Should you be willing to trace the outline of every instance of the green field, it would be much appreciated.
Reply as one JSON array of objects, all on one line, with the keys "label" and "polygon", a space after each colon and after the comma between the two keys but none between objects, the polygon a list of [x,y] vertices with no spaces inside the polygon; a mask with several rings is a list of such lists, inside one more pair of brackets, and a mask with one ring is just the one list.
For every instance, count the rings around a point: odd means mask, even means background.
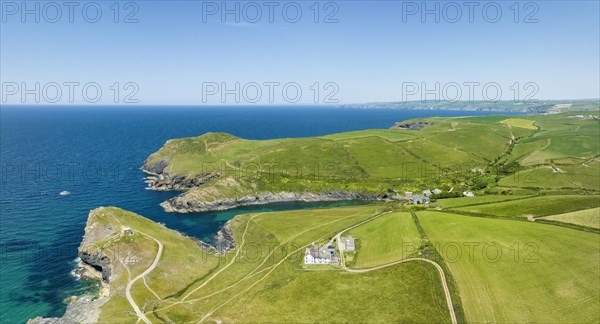
[{"label": "green field", "polygon": [[439,199],[434,204],[443,208],[453,208],[465,206],[482,205],[499,202],[506,201],[524,199],[531,198],[531,196],[505,195],[491,195],[487,196],[466,197],[454,198]]},{"label": "green field", "polygon": [[600,296],[597,291],[600,284],[600,255],[598,234],[589,233],[555,226],[525,222],[464,216],[438,212],[418,212],[420,222],[431,241],[446,260],[458,286],[468,322],[541,322],[597,323],[600,319]]},{"label": "green field", "polygon": [[[115,266],[110,284],[111,294],[109,301],[101,307],[99,322],[136,322],[136,316],[125,296],[124,288],[132,278],[148,268],[158,251],[154,237],[164,245],[162,256],[155,269],[146,276],[145,281],[140,279],[131,286],[131,296],[150,322],[188,322],[207,321],[238,322],[242,321],[265,322],[276,318],[280,321],[321,322],[399,322],[450,321],[444,293],[436,269],[425,262],[409,262],[365,273],[345,273],[339,266],[303,267],[304,248],[313,242],[325,242],[344,229],[369,220],[379,221],[379,215],[396,217],[382,219],[402,229],[411,220],[406,213],[383,214],[383,205],[369,205],[327,209],[303,210],[239,215],[229,222],[236,241],[236,248],[223,256],[205,254],[192,240],[138,215],[115,208],[101,208],[91,214],[89,225],[90,237],[103,232],[103,228],[112,228],[115,233],[110,240],[98,239],[94,244],[106,253],[115,252],[115,241],[126,240],[137,247],[138,262],[125,268]],[[118,228],[129,228],[136,234],[123,236]],[[380,303],[369,303],[376,299]]]},{"label": "green field", "polygon": [[[401,122],[421,129],[372,129],[308,138],[250,140],[223,133],[208,133],[198,137],[171,140],[145,161],[144,168],[167,184],[155,189],[184,189],[182,193],[162,205],[166,210],[183,212],[198,211],[196,206],[220,209],[261,202],[262,197],[284,197],[271,200],[318,200],[341,196],[384,201],[360,206],[237,215],[227,223],[235,241],[233,250],[222,254],[204,253],[194,241],[138,215],[115,208],[103,208],[90,213],[90,221],[109,234],[95,242],[94,248],[122,257],[117,247],[134,245],[140,260],[128,266],[115,261],[110,300],[102,306],[100,322],[134,322],[138,319],[124,293],[129,282],[133,299],[152,323],[211,322],[450,322],[442,281],[434,265],[416,260],[395,264],[408,257],[421,257],[436,261],[447,281],[455,312],[459,321],[476,322],[600,322],[600,243],[597,231],[600,226],[600,125],[598,121],[569,118],[577,112],[556,115],[492,116],[417,119]],[[346,253],[343,264],[306,265],[303,260],[306,248],[313,243],[338,245],[334,237],[342,232],[356,236],[356,253]],[[411,206],[404,193],[440,188],[430,204]],[[159,249],[155,239],[164,243],[164,252],[157,266],[142,280],[130,281],[150,266]],[[475,191],[475,197],[460,197],[464,191]],[[188,187],[177,187],[183,180],[194,182]],[[134,235],[123,235],[125,227],[133,229]]]},{"label": "green field", "polygon": [[387,214],[351,230],[347,233],[360,240],[360,250],[354,258],[354,268],[366,268],[380,265],[403,259],[415,252],[420,243],[420,236],[410,214],[406,212],[396,212]]},{"label": "green field", "polygon": [[600,229],[600,207],[596,208],[592,208],[563,214],[542,217],[542,219],[560,222],[578,225],[590,227]]},{"label": "green field", "polygon": [[479,205],[459,207],[454,210],[477,214],[481,214],[508,217],[543,216],[558,214],[583,209],[598,207],[600,203],[600,197],[595,195],[565,195],[561,196],[543,196],[517,200],[508,201]]},{"label": "green field", "polygon": [[534,124],[535,122],[531,120],[519,118],[511,118],[501,121],[501,123],[511,126],[523,128],[527,129],[536,130],[537,128]]},{"label": "green field", "polygon": [[596,191],[600,191],[600,180],[597,178],[600,173],[600,162],[594,161],[590,161],[583,165],[571,165],[539,166],[527,169],[501,179],[498,183],[499,186],[506,187],[519,187],[528,188],[551,189],[571,188],[572,189],[587,189]]},{"label": "green field", "polygon": [[210,319],[233,323],[250,321],[261,323],[270,322],[301,323],[326,322],[333,323],[381,323],[400,322],[423,323],[427,322],[446,323],[450,322],[437,272],[431,265],[420,262],[411,262],[363,274],[324,271],[295,271],[289,266],[273,273],[270,279],[257,285],[252,291],[242,295],[218,311]]},{"label": "green field", "polygon": [[198,137],[171,140],[148,158],[144,165],[146,170],[158,170],[172,178],[181,177],[191,178],[211,176],[211,180],[203,186],[193,187],[167,203],[172,206],[189,206],[174,209],[178,211],[203,211],[192,206],[224,200],[238,201],[251,197],[280,192],[295,193],[351,192],[374,196],[394,197],[398,193],[436,188],[447,190],[453,188],[458,192],[508,189],[547,190],[588,190],[600,192],[600,140],[600,126],[597,121],[568,118],[575,113],[553,115],[528,115],[517,118],[499,115],[475,117],[429,118],[410,120],[403,123],[428,122],[421,130],[393,129],[371,129],[307,138],[290,138],[267,140],[247,140],[223,133],[208,133]]}]

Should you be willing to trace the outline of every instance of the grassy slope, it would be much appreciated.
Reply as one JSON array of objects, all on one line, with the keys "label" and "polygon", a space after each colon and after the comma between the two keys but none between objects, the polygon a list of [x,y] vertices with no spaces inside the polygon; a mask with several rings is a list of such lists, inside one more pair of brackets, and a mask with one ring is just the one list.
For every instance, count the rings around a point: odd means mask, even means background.
[{"label": "grassy slope", "polygon": [[[437,212],[418,212],[420,221],[428,236],[446,259],[458,286],[468,322],[598,322],[600,318],[598,288],[600,284],[600,268],[599,235],[549,225],[455,215]],[[488,249],[488,260],[482,254],[485,245],[497,244],[503,253],[496,260],[494,248]],[[469,248],[467,244],[479,244],[473,248],[473,259],[469,258]],[[457,257],[456,246],[461,247],[462,256]],[[518,245],[519,254],[515,256],[515,249]]]},{"label": "grassy slope", "polygon": [[482,205],[490,203],[515,200],[524,199],[530,198],[532,196],[506,195],[491,195],[487,196],[465,197],[456,198],[442,199],[436,201],[434,205],[444,208],[454,208],[466,206]]},{"label": "grassy slope", "polygon": [[[276,320],[302,322],[325,321],[342,322],[351,320],[356,322],[425,321],[445,322],[449,321],[444,296],[435,269],[425,264],[402,264],[388,269],[362,274],[353,274],[336,271],[302,271],[303,248],[312,242],[327,240],[343,229],[374,216],[384,210],[380,204],[329,209],[305,210],[239,215],[230,224],[238,244],[235,250],[220,259],[219,265],[214,268],[208,276],[201,276],[189,286],[157,304],[154,313],[148,313],[149,318],[154,321],[191,322],[203,318],[228,322],[252,321],[261,322]],[[378,303],[369,303],[377,298]],[[331,266],[326,270],[336,270]],[[362,307],[355,307],[359,303]]]},{"label": "grassy slope", "polygon": [[354,258],[354,268],[366,268],[381,265],[406,258],[409,254],[414,253],[420,244],[420,236],[410,214],[406,212],[396,212],[387,214],[353,229],[348,233],[360,240],[360,250]]},{"label": "grassy slope", "polygon": [[466,206],[456,208],[457,211],[498,216],[513,217],[526,217],[527,215],[540,216],[552,215],[562,213],[589,208],[598,207],[600,203],[600,197],[597,196],[564,195],[560,196],[543,196],[486,204]]},{"label": "grassy slope", "polygon": [[[161,261],[156,269],[147,278],[148,285],[162,298],[167,296],[183,288],[194,278],[205,274],[216,265],[216,258],[201,251],[191,239],[182,236],[178,233],[138,215],[118,208],[111,207],[107,208],[98,208],[90,213],[91,222],[107,223],[132,228],[136,234],[122,238],[118,242],[101,242],[101,247],[106,255],[117,256],[119,260],[124,261],[126,256],[134,256],[139,262],[128,265],[132,278],[147,269],[154,259],[158,249],[156,242],[138,232],[142,232],[154,237],[163,243],[164,249]],[[111,281],[111,299],[102,306],[99,322],[128,322],[135,318],[130,305],[125,298],[125,288],[128,276],[127,271],[121,263],[113,262],[113,273],[122,273]],[[156,297],[139,281],[132,290],[132,294],[135,301],[139,305],[156,301]],[[169,278],[168,285],[164,283],[164,278]]]},{"label": "grassy slope", "polygon": [[534,121],[528,119],[518,118],[510,118],[505,120],[501,121],[501,123],[512,126],[517,127],[528,129],[535,130],[537,129],[535,125],[534,126]]},{"label": "grassy slope", "polygon": [[600,230],[600,207],[588,209],[567,213],[549,216],[543,217],[541,218],[543,219],[561,222],[573,224],[595,228]]},{"label": "grassy slope", "polygon": [[[414,121],[426,120],[434,123],[418,131],[373,129],[308,138],[277,139],[261,141],[241,139],[225,133],[208,133],[202,136],[168,141],[161,149],[148,158],[147,165],[152,165],[162,160],[168,161],[166,173],[190,176],[218,172],[222,178],[182,194],[181,204],[185,205],[187,201],[209,202],[227,198],[234,199],[266,192],[314,192],[335,191],[356,192],[381,195],[392,192],[415,191],[437,187],[444,189],[475,190],[486,188],[490,190],[562,191],[566,193],[572,189],[600,192],[600,145],[597,139],[600,135],[600,127],[597,121],[567,118],[569,114],[555,115],[531,115],[515,118],[500,115],[476,117],[414,119]],[[485,170],[482,175],[468,171],[473,168]]]},{"label": "grassy slope", "polygon": [[307,323],[319,322],[342,323],[388,323],[392,322],[431,323],[450,323],[447,308],[437,272],[432,266],[419,262],[410,262],[381,270],[360,274],[326,271],[294,271],[289,265],[273,274],[271,279],[256,286],[251,293],[242,296],[218,312],[215,317],[226,322],[242,322],[250,320],[258,322]]},{"label": "grassy slope", "polygon": [[[391,187],[419,190],[424,184],[456,186],[463,185],[471,167],[483,167],[505,151],[510,140],[510,128],[494,120],[462,118],[431,118],[434,124],[419,131],[399,130],[369,130],[337,134],[320,137],[258,141],[241,139],[224,133],[209,133],[202,136],[168,141],[162,148],[148,158],[147,164],[151,165],[165,159],[170,162],[165,171],[171,174],[194,175],[217,171],[226,176],[234,177],[240,183],[250,182],[253,187],[242,191],[353,191],[382,193]],[[450,176],[441,177],[441,166]]]}]

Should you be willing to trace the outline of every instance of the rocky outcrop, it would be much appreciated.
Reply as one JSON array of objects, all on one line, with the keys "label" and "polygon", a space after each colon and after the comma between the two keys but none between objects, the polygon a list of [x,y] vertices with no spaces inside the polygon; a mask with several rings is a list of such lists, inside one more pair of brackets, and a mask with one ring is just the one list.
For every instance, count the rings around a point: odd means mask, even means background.
[{"label": "rocky outcrop", "polygon": [[106,241],[116,236],[120,235],[120,230],[114,225],[110,223],[106,223],[98,222],[95,215],[102,212],[102,207],[90,212],[85,229],[85,234],[78,250],[78,255],[82,262],[85,266],[81,272],[83,277],[92,278],[97,275],[88,273],[95,271],[101,274],[101,278],[105,283],[109,283],[112,272],[111,263],[112,265],[111,254],[98,246],[98,242]]},{"label": "rocky outcrop", "polygon": [[228,222],[224,226],[216,235],[214,244],[217,250],[220,254],[224,254],[232,250],[235,246],[235,241],[233,237],[233,234],[231,230]]},{"label": "rocky outcrop", "polygon": [[233,237],[233,234],[230,228],[230,224],[228,221],[219,232],[215,235],[214,240],[214,244],[210,244],[200,240],[196,238],[191,237],[201,249],[205,252],[210,254],[214,254],[220,256],[224,255],[230,251],[235,247],[235,241]]},{"label": "rocky outcrop", "polygon": [[99,316],[99,309],[108,299],[110,294],[109,285],[110,279],[113,274],[111,253],[107,253],[104,249],[99,248],[100,243],[121,234],[121,229],[112,224],[108,223],[99,222],[97,218],[97,214],[102,212],[103,208],[99,208],[90,212],[86,225],[83,239],[78,250],[78,254],[81,261],[79,268],[75,272],[85,279],[92,279],[101,280],[101,285],[99,297],[95,297],[87,295],[79,297],[72,296],[65,313],[61,318],[47,318],[37,317],[28,321],[27,324],[62,324],[85,323],[96,323]]},{"label": "rocky outcrop", "polygon": [[99,309],[108,299],[108,297],[93,298],[92,296],[84,296],[79,298],[73,297],[71,301],[68,305],[64,315],[59,318],[47,318],[37,317],[28,321],[27,324],[63,324],[86,323],[97,323],[99,315]]},{"label": "rocky outcrop", "polygon": [[150,189],[161,191],[176,190],[185,190],[197,187],[203,184],[213,180],[221,176],[216,172],[210,172],[193,176],[174,174],[170,174],[164,170],[168,167],[168,161],[165,159],[160,159],[157,161],[152,161],[149,159],[143,163],[142,169],[148,176],[145,181]]},{"label": "rocky outcrop", "polygon": [[397,123],[389,129],[399,129],[416,130],[420,130],[427,126],[434,124],[432,123],[434,122],[422,121],[416,121],[418,122],[398,123]]},{"label": "rocky outcrop", "polygon": [[185,194],[172,198],[160,204],[168,212],[188,213],[189,212],[201,212],[219,210],[225,210],[243,206],[267,204],[270,203],[299,201],[307,202],[326,201],[361,200],[383,200],[389,197],[382,195],[340,192],[306,193],[281,192],[277,193],[268,192],[265,192],[254,195],[249,195],[238,198],[227,198],[214,201],[200,201],[196,199],[188,199]]},{"label": "rocky outcrop", "polygon": [[176,190],[185,190],[197,187],[219,177],[219,173],[209,173],[197,176],[171,175],[167,173],[159,173],[161,174],[151,173],[144,169],[145,172],[150,175],[146,179],[149,188],[155,190],[161,191]]},{"label": "rocky outcrop", "polygon": [[150,174],[154,174],[158,175],[163,173],[165,169],[168,165],[168,160],[164,159],[159,159],[158,161],[152,162],[150,160],[146,160],[142,168],[144,171]]},{"label": "rocky outcrop", "polygon": [[80,273],[84,278],[91,279],[96,278],[95,274],[91,273],[95,270],[95,271],[99,272],[103,281],[108,283],[110,281],[111,271],[111,259],[100,252],[90,253],[87,251],[82,251],[81,248],[78,254],[83,264]]}]

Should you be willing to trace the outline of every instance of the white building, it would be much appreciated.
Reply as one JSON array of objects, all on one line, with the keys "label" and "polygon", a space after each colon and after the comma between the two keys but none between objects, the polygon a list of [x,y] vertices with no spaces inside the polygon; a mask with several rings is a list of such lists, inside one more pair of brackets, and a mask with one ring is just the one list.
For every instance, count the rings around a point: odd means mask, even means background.
[{"label": "white building", "polygon": [[314,243],[306,249],[304,259],[304,264],[330,264],[339,262],[339,257],[336,253],[333,245],[327,244],[321,247],[320,250]]},{"label": "white building", "polygon": [[344,238],[344,242],[345,246],[344,251],[347,252],[351,252],[355,251],[355,241],[353,237],[351,236],[349,236]]},{"label": "white building", "polygon": [[466,197],[474,197],[475,195],[474,193],[469,191],[465,191],[464,193],[463,191],[463,195]]}]

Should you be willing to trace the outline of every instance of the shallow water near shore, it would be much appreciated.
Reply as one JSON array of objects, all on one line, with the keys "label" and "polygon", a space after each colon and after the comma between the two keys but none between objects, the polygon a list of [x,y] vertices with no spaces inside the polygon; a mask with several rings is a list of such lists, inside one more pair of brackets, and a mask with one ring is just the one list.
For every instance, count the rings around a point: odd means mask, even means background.
[{"label": "shallow water near shore", "polygon": [[[355,202],[300,203],[296,202],[255,206],[220,212],[173,214],[164,212],[158,204],[178,194],[174,192],[160,192],[145,190],[144,175],[139,169],[146,157],[158,149],[170,138],[197,136],[209,131],[227,132],[247,139],[260,139],[313,136],[369,128],[388,128],[396,122],[417,117],[444,116],[487,115],[491,112],[423,110],[348,109],[304,107],[246,107],[224,108],[154,107],[2,107],[0,120],[2,180],[0,195],[0,323],[21,323],[36,316],[62,316],[66,307],[65,300],[72,295],[77,295],[94,288],[94,282],[81,281],[71,274],[89,211],[100,206],[116,206],[133,211],[185,234],[209,241],[225,222],[239,213],[347,205]],[[59,195],[67,190],[70,195]]]}]

